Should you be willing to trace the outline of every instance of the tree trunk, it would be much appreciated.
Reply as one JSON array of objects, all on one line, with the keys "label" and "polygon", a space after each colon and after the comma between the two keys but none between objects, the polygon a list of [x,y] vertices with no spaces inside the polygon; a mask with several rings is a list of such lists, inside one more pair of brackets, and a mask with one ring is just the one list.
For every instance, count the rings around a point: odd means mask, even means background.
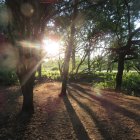
[{"label": "tree trunk", "polygon": [[75,47],[73,43],[72,56],[72,74],[74,71],[76,66],[75,55]]},{"label": "tree trunk", "polygon": [[119,91],[121,90],[122,83],[122,79],[124,67],[125,55],[121,54],[119,54],[118,67],[118,71],[116,77],[116,90]]},{"label": "tree trunk", "polygon": [[112,70],[112,63],[110,62],[108,62],[107,67],[107,73],[110,72],[111,74]]},{"label": "tree trunk", "polygon": [[68,80],[69,66],[70,58],[72,50],[72,45],[71,44],[73,40],[73,37],[71,37],[69,44],[69,46],[67,46],[66,50],[64,63],[63,70],[62,82],[62,86],[60,96],[66,95],[67,81]]},{"label": "tree trunk", "polygon": [[82,59],[81,57],[81,60],[76,69],[75,75],[76,74],[77,76],[80,66],[82,65],[86,58],[88,54],[86,53],[83,57]]},{"label": "tree trunk", "polygon": [[41,72],[42,68],[41,65],[42,67],[41,63],[38,68],[38,78],[40,79],[42,77],[42,73]]},{"label": "tree trunk", "polygon": [[[64,71],[63,74],[62,88],[61,91],[60,96],[66,95],[67,84],[68,76],[69,66],[64,65],[66,66],[63,67],[65,67],[63,71]],[[69,65],[69,63],[67,64]]]},{"label": "tree trunk", "polygon": [[90,48],[88,51],[88,71],[90,74],[91,70],[90,59]]},{"label": "tree trunk", "polygon": [[75,28],[75,21],[77,14],[78,10],[77,12],[78,9],[77,8],[78,0],[73,0],[74,8],[72,18],[71,30],[69,43],[66,49],[64,64],[63,70],[62,85],[60,96],[66,95],[67,84],[69,69],[69,64],[72,51],[74,42]]},{"label": "tree trunk", "polygon": [[19,79],[21,86],[21,91],[23,95],[23,103],[21,112],[24,113],[30,114],[34,113],[33,97],[33,89],[35,76],[35,72],[34,71],[31,75],[27,76],[28,74],[28,70],[27,73],[21,74],[23,75],[19,74],[21,75],[18,74]]}]

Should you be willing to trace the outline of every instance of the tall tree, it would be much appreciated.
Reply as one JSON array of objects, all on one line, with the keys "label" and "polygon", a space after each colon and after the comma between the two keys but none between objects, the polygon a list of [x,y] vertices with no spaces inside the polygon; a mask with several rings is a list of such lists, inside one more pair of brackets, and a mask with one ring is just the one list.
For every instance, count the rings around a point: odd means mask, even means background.
[{"label": "tall tree", "polygon": [[116,90],[121,90],[122,80],[123,73],[124,69],[125,60],[132,59],[136,58],[136,53],[133,51],[136,49],[132,47],[134,47],[136,42],[133,41],[137,34],[140,30],[140,28],[136,29],[134,29],[134,23],[135,19],[137,19],[139,15],[137,15],[138,11],[139,10],[135,7],[137,9],[134,9],[134,5],[136,4],[137,0],[133,1],[131,1],[123,0],[121,4],[120,3],[121,9],[123,6],[123,10],[121,12],[118,6],[117,8],[116,8],[118,12],[117,12],[119,19],[117,22],[119,23],[116,29],[120,29],[120,26],[124,26],[125,30],[116,30],[116,34],[117,34],[119,41],[120,39],[119,48],[117,49],[116,50],[118,54],[118,71],[116,77]]},{"label": "tall tree", "polygon": [[75,20],[77,15],[78,1],[79,0],[73,0],[73,8],[74,6],[73,11],[71,22],[73,23],[71,23],[70,32],[70,36],[68,45],[66,49],[64,62],[63,69],[62,85],[62,87],[61,91],[60,96],[66,95],[67,84],[69,69],[69,65],[71,54],[73,47],[74,42],[75,28]]},{"label": "tall tree", "polygon": [[[96,28],[101,31],[104,31],[105,33],[110,32],[114,35],[111,37],[116,39],[118,43],[116,46],[118,48],[112,49],[112,50],[116,51],[117,57],[118,67],[118,71],[116,77],[116,90],[120,90],[121,88],[122,83],[122,79],[124,67],[125,60],[136,58],[135,56],[136,56],[134,52],[135,48],[135,46],[139,40],[135,41],[134,41],[139,31],[139,29],[135,29],[134,27],[134,23],[139,19],[139,7],[138,9],[140,2],[137,0],[109,0],[111,1],[106,0],[105,2],[104,0],[104,5],[100,4],[99,6],[94,9],[93,8],[94,12],[89,12],[89,18],[93,18],[95,22]],[[95,15],[98,14],[98,15],[96,18]]]}]

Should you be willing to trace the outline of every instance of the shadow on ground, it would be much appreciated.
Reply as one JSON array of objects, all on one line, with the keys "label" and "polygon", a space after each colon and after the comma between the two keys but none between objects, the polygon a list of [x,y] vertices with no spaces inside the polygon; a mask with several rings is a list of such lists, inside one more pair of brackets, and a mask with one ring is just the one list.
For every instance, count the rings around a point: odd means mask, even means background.
[{"label": "shadow on ground", "polygon": [[[139,114],[128,109],[127,110],[128,106],[127,107],[123,107],[116,103],[115,94],[113,100],[113,96],[110,98],[109,98],[104,95],[100,95],[100,96],[94,92],[90,90],[85,90],[81,85],[75,84],[70,84],[68,90],[68,96],[83,110],[87,113],[89,117],[91,117],[96,126],[100,133],[103,139],[108,140],[116,140],[127,139],[131,139],[133,134],[133,128],[138,126],[139,129],[140,121],[140,116]],[[103,108],[104,112],[105,110],[106,116],[104,120],[103,117],[104,117],[102,113],[103,112],[95,111],[94,112],[95,104],[96,103],[98,103],[98,106]],[[118,98],[118,100],[122,100],[123,102],[123,98]],[[88,101],[89,104],[85,103],[85,100]],[[126,122],[129,120],[133,121],[131,122]],[[133,124],[132,126],[128,124]],[[132,123],[135,122],[135,124]],[[124,121],[125,120],[126,118],[126,121]]]},{"label": "shadow on ground", "polygon": [[71,104],[67,96],[64,96],[63,99],[64,102],[68,113],[71,121],[72,123],[72,125],[78,139],[81,140],[89,140],[90,139],[84,127],[76,113]]}]

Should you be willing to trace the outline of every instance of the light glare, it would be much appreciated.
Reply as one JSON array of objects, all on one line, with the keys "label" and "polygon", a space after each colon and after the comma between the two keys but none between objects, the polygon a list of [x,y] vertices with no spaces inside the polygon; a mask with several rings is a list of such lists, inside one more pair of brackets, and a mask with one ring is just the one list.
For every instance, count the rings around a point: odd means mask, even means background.
[{"label": "light glare", "polygon": [[54,56],[55,56],[59,54],[60,45],[59,42],[54,41],[49,39],[43,39],[43,46],[44,50],[49,54],[47,55]]}]

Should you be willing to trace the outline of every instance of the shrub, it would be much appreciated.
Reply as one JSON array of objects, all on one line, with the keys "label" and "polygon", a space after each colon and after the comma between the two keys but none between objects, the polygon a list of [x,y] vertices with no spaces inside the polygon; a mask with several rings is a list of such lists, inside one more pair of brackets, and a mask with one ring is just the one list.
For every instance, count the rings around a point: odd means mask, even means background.
[{"label": "shrub", "polygon": [[97,72],[95,73],[96,77],[96,78],[93,79],[93,85],[94,87],[107,88],[114,88],[115,86],[115,77],[116,73],[111,73],[101,72]]},{"label": "shrub", "polygon": [[[140,86],[139,88],[140,82],[140,75],[136,72],[131,72],[127,73],[124,73],[123,76],[122,89],[124,92],[125,90],[127,94],[136,96],[140,96]],[[115,81],[116,73],[103,73],[102,72],[94,74],[97,76],[95,77],[97,78],[93,79],[93,85],[94,87],[105,88],[115,88]]]},{"label": "shrub", "polygon": [[58,67],[54,67],[50,70],[54,71],[58,71]]},{"label": "shrub", "polygon": [[126,73],[123,75],[123,79],[122,88],[123,90],[127,91],[127,93],[131,95],[140,96],[139,91],[140,93],[140,86],[139,88],[140,82],[140,75],[138,73],[132,72],[128,72],[130,73]]},{"label": "shrub", "polygon": [[42,73],[42,77],[43,77],[53,80],[60,80],[60,75],[59,71],[53,71],[47,70],[43,70]]},{"label": "shrub", "polygon": [[12,85],[17,83],[18,81],[17,75],[16,75],[15,71],[11,70],[0,70],[0,84],[3,85]]}]

